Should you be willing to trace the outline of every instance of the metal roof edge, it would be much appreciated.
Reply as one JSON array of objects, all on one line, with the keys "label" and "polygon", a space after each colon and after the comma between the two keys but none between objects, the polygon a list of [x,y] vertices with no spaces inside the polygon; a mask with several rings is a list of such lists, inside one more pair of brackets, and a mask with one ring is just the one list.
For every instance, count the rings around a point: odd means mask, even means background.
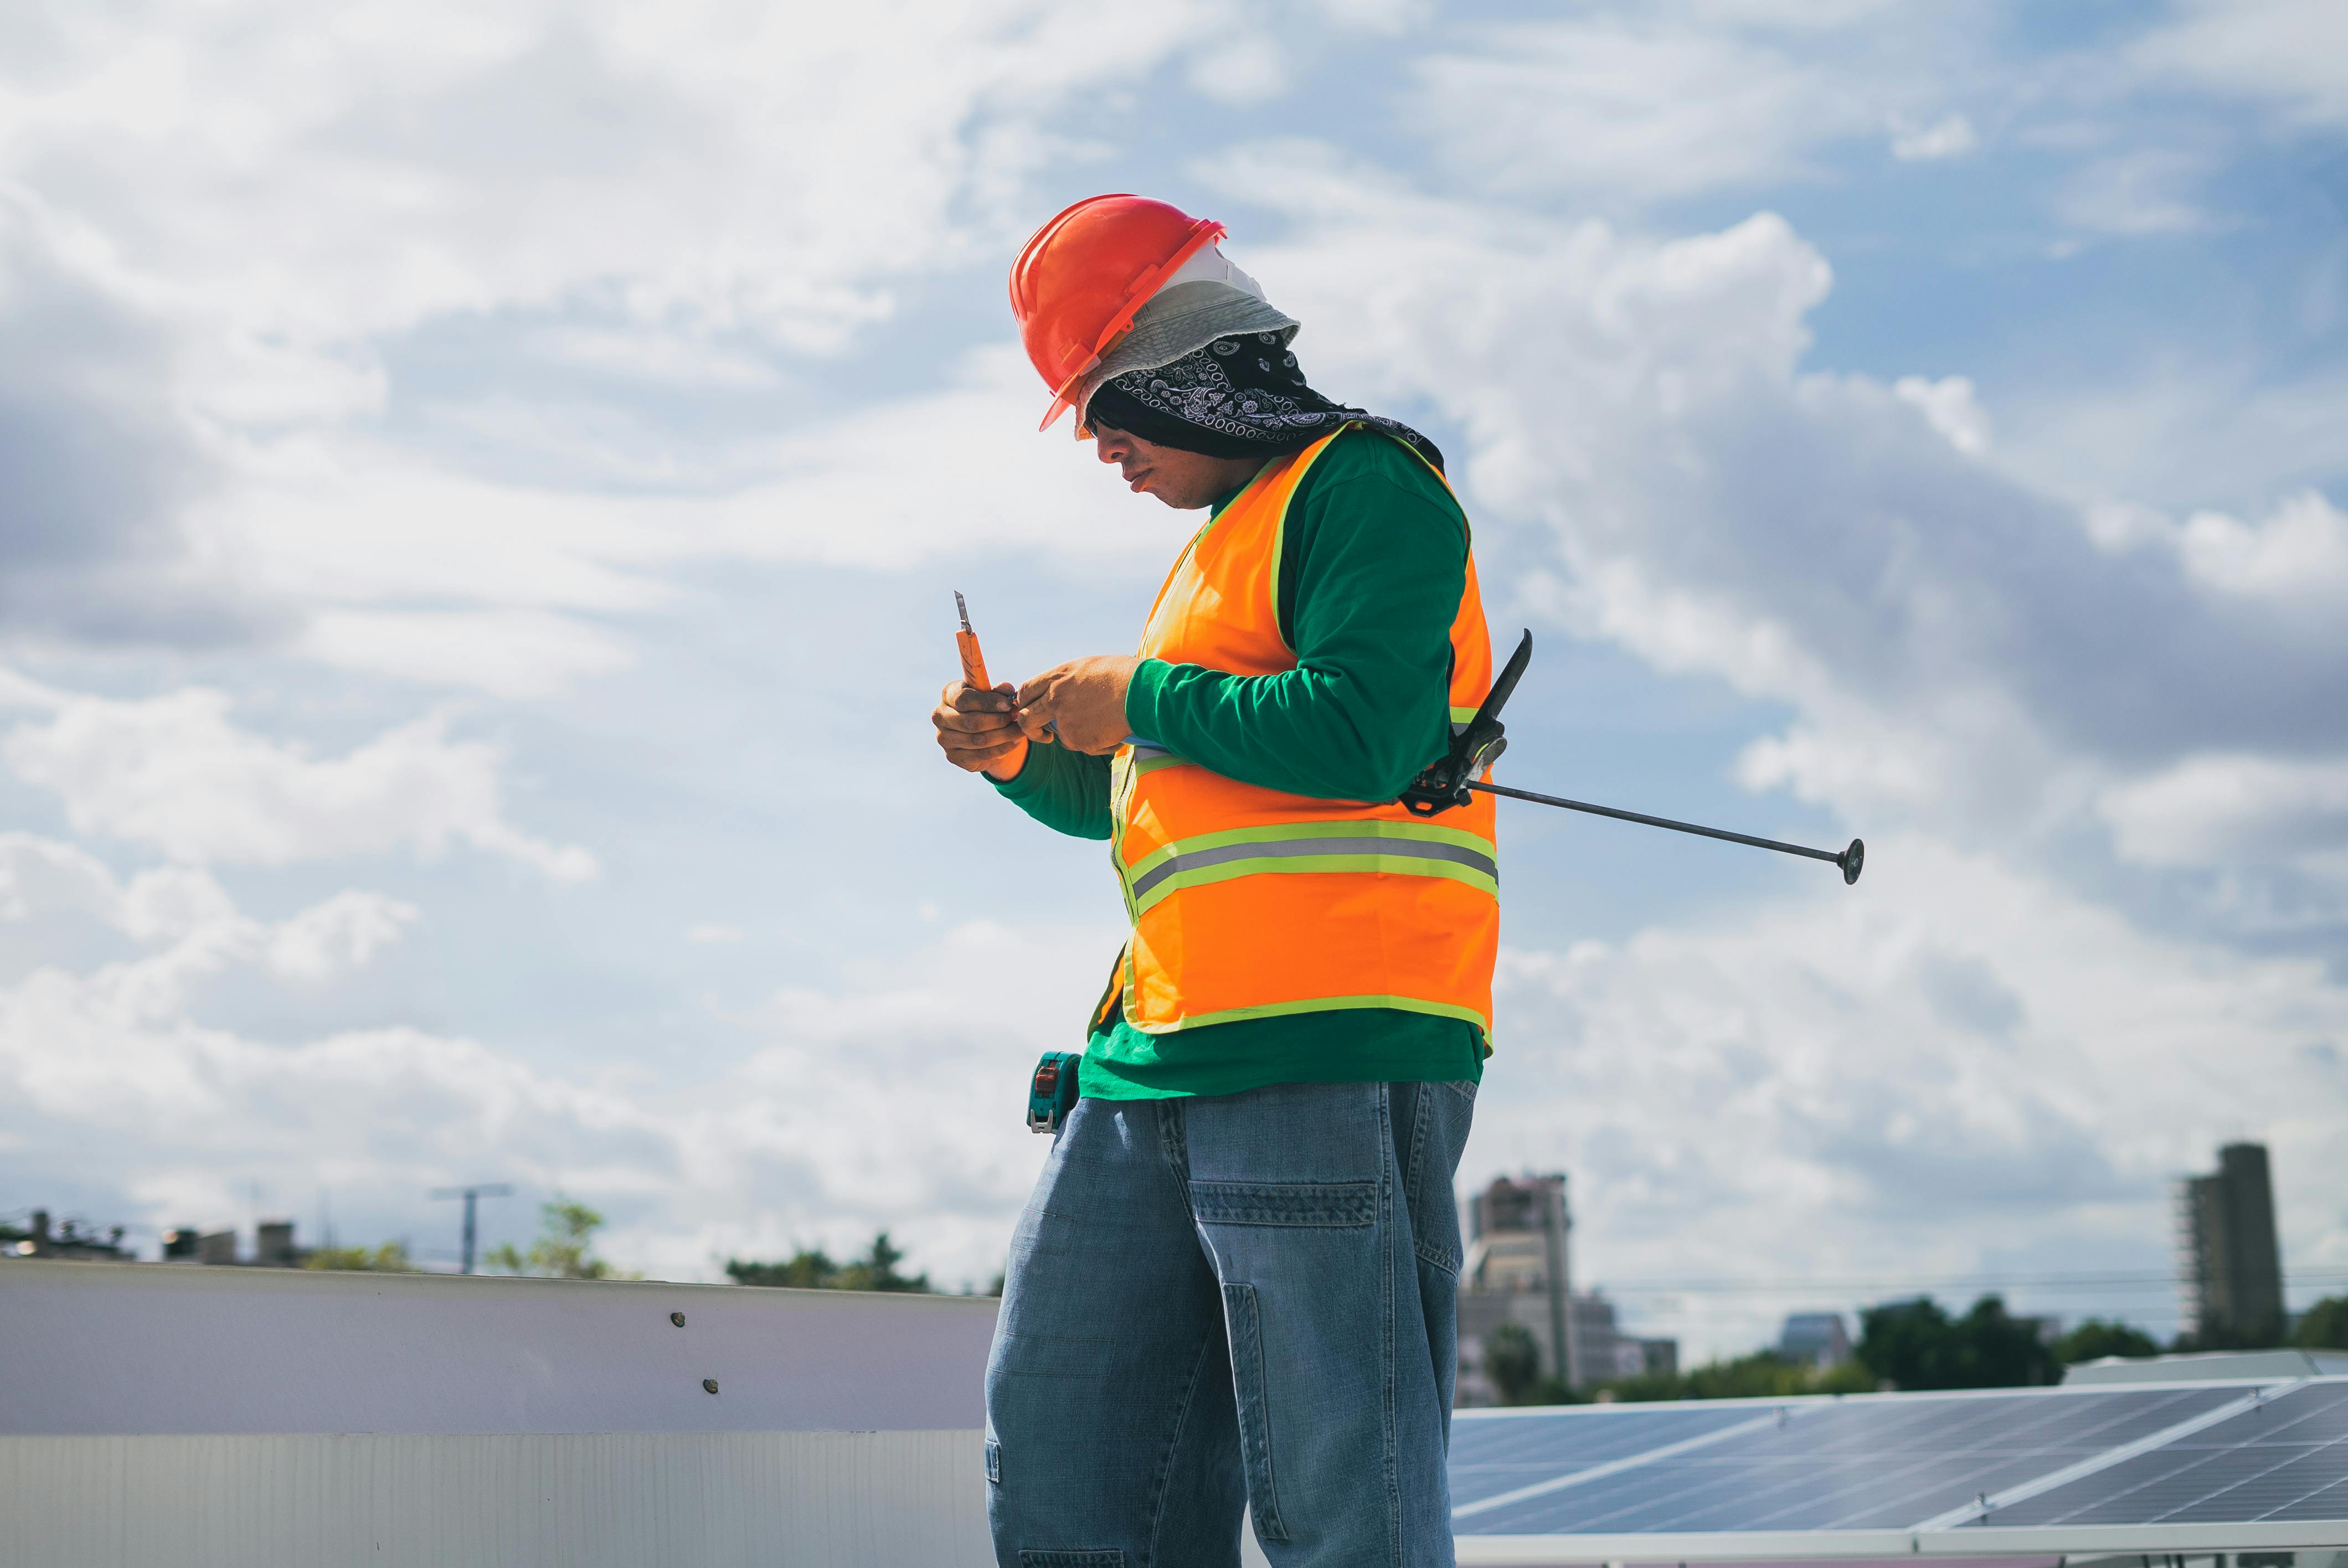
[{"label": "metal roof edge", "polygon": [[1569,1416],[1592,1419],[1632,1411],[1803,1408],[1897,1399],[2084,1397],[2134,1390],[2271,1387],[2286,1383],[2348,1383],[2348,1374],[2328,1374],[2301,1378],[2270,1373],[2264,1376],[2190,1379],[2157,1379],[2138,1383],[2104,1382],[1952,1389],[1895,1389],[1859,1393],[1741,1397],[1729,1399],[1635,1401],[1539,1406],[1459,1408],[1453,1412],[1454,1421]]},{"label": "metal roof edge", "polygon": [[426,1272],[347,1271],[291,1267],[46,1259],[14,1259],[0,1263],[0,1287],[206,1290],[376,1296],[487,1291],[571,1291],[718,1294],[730,1300],[864,1306],[880,1303],[999,1308],[1000,1298],[944,1293],[850,1291],[642,1279],[567,1279],[539,1276]]},{"label": "metal roof edge", "polygon": [[1457,1562],[1464,1568],[1562,1568],[1596,1563],[1748,1563],[1904,1558],[1983,1558],[2263,1550],[2348,1549],[2348,1521],[1966,1529],[1918,1534],[1904,1531],[1676,1532],[1523,1535],[1456,1533]]},{"label": "metal roof edge", "polygon": [[1903,1529],[1837,1532],[1667,1532],[1573,1535],[1510,1535],[1455,1532],[1457,1560],[1463,1568],[1550,1568],[1553,1565],[1635,1562],[1643,1563],[1747,1562],[1777,1559],[1892,1558],[1913,1555],[1916,1537]]},{"label": "metal roof edge", "polygon": [[1916,1535],[1916,1551],[1920,1555],[1976,1557],[2011,1554],[2167,1553],[2253,1550],[2321,1548],[2348,1549],[2348,1521],[2322,1521],[2013,1527],[1979,1526]]}]

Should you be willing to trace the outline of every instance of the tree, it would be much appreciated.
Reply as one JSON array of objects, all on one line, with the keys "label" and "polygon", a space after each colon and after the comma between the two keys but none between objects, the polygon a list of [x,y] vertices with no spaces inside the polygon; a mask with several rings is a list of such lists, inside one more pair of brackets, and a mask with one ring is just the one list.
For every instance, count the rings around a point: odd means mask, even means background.
[{"label": "tree", "polygon": [[801,1249],[783,1262],[763,1262],[729,1258],[723,1266],[726,1274],[735,1284],[775,1287],[805,1288],[833,1288],[839,1274],[839,1265],[820,1249]]},{"label": "tree", "polygon": [[1539,1355],[1537,1344],[1526,1327],[1513,1322],[1503,1322],[1482,1337],[1481,1369],[1503,1404],[1518,1405],[1532,1389],[1539,1375]]},{"label": "tree", "polygon": [[2058,1337],[2052,1347],[2055,1359],[2065,1366],[2108,1357],[2142,1358],[2159,1354],[2163,1347],[2149,1335],[2136,1327],[2119,1321],[2087,1318]]},{"label": "tree", "polygon": [[2143,1358],[2159,1355],[2161,1347],[2148,1335],[2131,1325],[2089,1317],[2058,1338],[2053,1348],[2055,1359],[2065,1366],[2107,1357]]},{"label": "tree", "polygon": [[1887,1304],[1862,1311],[1862,1336],[1854,1357],[1873,1376],[1903,1389],[2005,1387],[2052,1382],[2056,1373],[2054,1353],[2040,1338],[2036,1320],[2009,1316],[2000,1296],[1982,1296],[1962,1318],[1952,1319],[1929,1298]]},{"label": "tree", "polygon": [[928,1294],[932,1289],[926,1273],[909,1276],[898,1272],[896,1266],[907,1255],[891,1243],[887,1231],[878,1232],[866,1256],[842,1264],[833,1261],[824,1250],[801,1248],[786,1261],[776,1263],[730,1259],[723,1266],[726,1276],[736,1284],[798,1288],[818,1288]]},{"label": "tree", "polygon": [[2283,1348],[2291,1341],[2282,1315],[2278,1314],[2250,1324],[2219,1322],[2178,1335],[2171,1348],[2179,1353],[2254,1350]]},{"label": "tree", "polygon": [[327,1270],[389,1272],[417,1272],[403,1242],[387,1241],[373,1249],[356,1245],[344,1246],[328,1245],[311,1249],[301,1262],[304,1268]]},{"label": "tree", "polygon": [[2348,1295],[2327,1297],[2318,1301],[2302,1317],[2295,1336],[2296,1344],[2301,1348],[2312,1350],[2348,1350]]},{"label": "tree", "polygon": [[509,1243],[490,1250],[484,1259],[489,1267],[510,1273],[573,1279],[598,1279],[620,1277],[609,1263],[592,1255],[594,1233],[605,1224],[603,1215],[589,1206],[571,1201],[559,1192],[553,1200],[541,1205],[541,1231],[524,1255]]},{"label": "tree", "polygon": [[1680,1374],[1649,1373],[1618,1380],[1604,1387],[1616,1401],[1633,1402],[1655,1400],[1781,1397],[1807,1394],[1872,1391],[1877,1379],[1864,1368],[1849,1361],[1828,1368],[1790,1359],[1767,1349],[1736,1358],[1710,1363]]}]

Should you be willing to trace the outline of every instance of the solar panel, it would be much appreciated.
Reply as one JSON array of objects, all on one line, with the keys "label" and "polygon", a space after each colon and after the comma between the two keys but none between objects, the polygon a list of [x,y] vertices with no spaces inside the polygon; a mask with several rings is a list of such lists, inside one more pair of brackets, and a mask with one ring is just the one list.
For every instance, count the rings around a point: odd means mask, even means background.
[{"label": "solar panel", "polygon": [[1495,1417],[1464,1414],[1454,1426],[1454,1529],[1464,1544],[1476,1536],[1759,1536],[1882,1532],[1915,1536],[1969,1522],[1980,1500],[2017,1493],[2024,1501],[1991,1511],[1994,1527],[2078,1515],[2090,1522],[2142,1519],[2157,1499],[2164,1518],[2333,1518],[2348,1514],[2348,1383],[2299,1389],[2297,1415],[2280,1399],[2253,1413],[2248,1385],[2106,1385],[2004,1394],[1861,1396],[1842,1399],[1580,1409]]},{"label": "solar panel", "polygon": [[[1623,1468],[1595,1485],[1554,1487],[1497,1507],[1488,1502],[1508,1490],[1486,1485],[1455,1499],[1462,1531],[1485,1533],[1566,1533],[1902,1528],[1982,1493],[1998,1491],[2236,1399],[2239,1391],[2201,1389],[2128,1389],[2058,1399],[2039,1395],[1852,1400],[1787,1405],[1781,1423],[1773,1410],[1740,1405],[1717,1430],[1743,1425],[1732,1437]],[[1611,1412],[1554,1416],[1551,1424],[1603,1425]]]},{"label": "solar panel", "polygon": [[2348,1519],[2348,1382],[2284,1386],[2247,1410],[2085,1476],[1993,1511],[1971,1528],[2216,1523]]},{"label": "solar panel", "polygon": [[1559,1419],[1550,1411],[1523,1411],[1455,1421],[1448,1465],[1454,1505],[1479,1501],[1529,1484],[1575,1475],[1752,1421],[1756,1413],[1750,1406],[1720,1404],[1706,1408],[1622,1406],[1601,1419]]}]

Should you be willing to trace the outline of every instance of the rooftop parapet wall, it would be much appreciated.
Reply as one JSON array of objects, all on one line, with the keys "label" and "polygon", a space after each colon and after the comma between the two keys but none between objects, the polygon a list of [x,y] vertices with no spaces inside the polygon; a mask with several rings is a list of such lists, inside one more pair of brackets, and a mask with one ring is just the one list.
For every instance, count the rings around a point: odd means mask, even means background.
[{"label": "rooftop parapet wall", "polygon": [[975,1430],[983,1426],[981,1383],[997,1303],[981,1298],[667,1284],[14,1261],[0,1265],[0,1435],[317,1433],[593,1433]]},{"label": "rooftop parapet wall", "polygon": [[465,1568],[479,1564],[641,1568],[641,1564],[981,1567],[994,1562],[986,1528],[981,1381],[997,1305],[990,1299],[703,1286],[28,1262],[0,1263],[0,1563],[23,1568]]}]

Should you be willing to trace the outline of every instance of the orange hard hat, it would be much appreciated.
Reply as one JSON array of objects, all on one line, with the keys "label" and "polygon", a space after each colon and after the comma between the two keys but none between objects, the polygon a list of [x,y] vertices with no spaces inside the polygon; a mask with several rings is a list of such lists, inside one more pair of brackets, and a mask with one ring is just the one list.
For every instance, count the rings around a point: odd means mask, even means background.
[{"label": "orange hard hat", "polygon": [[1022,250],[1009,274],[1009,296],[1028,357],[1055,395],[1038,429],[1047,428],[1070,404],[1072,392],[1167,280],[1199,250],[1226,234],[1223,224],[1192,218],[1164,202],[1123,193],[1093,196],[1070,206],[1039,228]]}]

